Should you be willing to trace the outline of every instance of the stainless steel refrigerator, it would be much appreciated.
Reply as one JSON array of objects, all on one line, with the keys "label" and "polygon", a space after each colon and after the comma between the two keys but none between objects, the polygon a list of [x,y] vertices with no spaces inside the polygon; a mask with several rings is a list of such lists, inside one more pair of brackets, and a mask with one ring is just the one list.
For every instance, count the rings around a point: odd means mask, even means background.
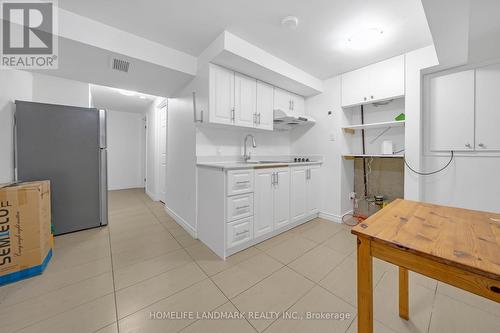
[{"label": "stainless steel refrigerator", "polygon": [[51,180],[52,220],[55,235],[63,234],[106,225],[108,221],[106,127],[106,111],[93,108],[86,108],[21,101],[16,101],[15,122],[15,159],[16,181]]}]

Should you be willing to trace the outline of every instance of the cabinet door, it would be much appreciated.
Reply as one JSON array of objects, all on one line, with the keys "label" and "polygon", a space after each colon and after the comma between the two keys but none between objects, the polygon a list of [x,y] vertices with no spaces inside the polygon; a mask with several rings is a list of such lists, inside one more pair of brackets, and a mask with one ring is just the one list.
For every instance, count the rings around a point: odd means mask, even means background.
[{"label": "cabinet door", "polygon": [[297,221],[305,217],[306,215],[306,168],[301,166],[299,167],[294,167],[290,168],[291,172],[291,195],[290,193],[291,201],[291,207],[290,207],[292,223]]},{"label": "cabinet door", "polygon": [[292,111],[291,110],[291,100],[290,93],[284,90],[275,87],[274,90],[274,109],[281,110],[288,112]]},{"label": "cabinet door", "polygon": [[274,103],[273,88],[272,86],[258,80],[257,85],[257,110],[256,127],[262,129],[273,130],[273,120],[274,114],[273,115],[274,106],[273,108]]},{"label": "cabinet door", "polygon": [[401,97],[405,95],[405,56],[401,55],[375,64],[367,67],[366,75],[365,79],[368,86],[368,95],[362,98],[366,97],[370,102],[374,102],[388,99]]},{"label": "cabinet door", "polygon": [[279,168],[274,171],[276,175],[276,182],[274,188],[274,229],[280,228],[290,223],[290,172],[289,168]]},{"label": "cabinet door", "polygon": [[253,235],[253,221],[252,216],[248,218],[243,219],[227,224],[227,248],[231,248],[236,246],[241,245],[250,241],[254,238]]},{"label": "cabinet door", "polygon": [[341,103],[342,107],[347,107],[367,103],[367,97],[369,94],[369,88],[367,83],[367,79],[364,68],[356,70],[341,75]]},{"label": "cabinet door", "polygon": [[476,100],[475,123],[475,134],[476,138],[475,142],[477,151],[496,151],[500,150],[500,131],[497,129],[500,124],[500,107],[497,101],[499,96],[500,78],[500,64],[484,67],[476,69]]},{"label": "cabinet door", "polygon": [[292,106],[292,113],[298,115],[304,115],[305,113],[305,101],[303,97],[295,94],[291,94]]},{"label": "cabinet door", "polygon": [[256,80],[238,73],[236,73],[235,76],[235,121],[234,121],[237,126],[250,127],[254,127],[255,123],[256,109],[256,103],[257,99],[256,94],[257,85]]},{"label": "cabinet door", "polygon": [[273,192],[274,194],[273,177],[274,169],[263,169],[255,171],[254,213],[254,235],[257,237],[267,234],[273,230]]},{"label": "cabinet door", "polygon": [[428,115],[430,123],[430,149],[434,151],[469,151],[474,150],[474,110],[475,106],[474,89],[474,70],[459,72],[430,78],[429,87],[429,104]]},{"label": "cabinet door", "polygon": [[218,66],[212,65],[210,66],[209,99],[209,122],[213,123],[228,124],[232,124],[234,120],[233,120],[235,76],[234,72]]},{"label": "cabinet door", "polygon": [[307,189],[306,193],[307,211],[308,215],[311,214],[315,214],[319,212],[319,202],[320,194],[319,196],[320,186],[320,166],[309,166],[307,173],[307,183],[306,187]]}]

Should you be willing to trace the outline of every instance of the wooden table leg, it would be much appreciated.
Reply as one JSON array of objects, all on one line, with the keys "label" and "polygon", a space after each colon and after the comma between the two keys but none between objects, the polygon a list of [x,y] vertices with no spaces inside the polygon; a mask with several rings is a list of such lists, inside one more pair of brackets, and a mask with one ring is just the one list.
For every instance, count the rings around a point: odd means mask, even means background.
[{"label": "wooden table leg", "polygon": [[357,292],[358,314],[358,333],[373,333],[373,285],[372,268],[371,243],[369,239],[358,236],[357,243]]},{"label": "wooden table leg", "polygon": [[408,276],[408,270],[403,267],[399,267],[399,316],[405,320],[409,320],[409,304],[408,283],[409,285]]}]

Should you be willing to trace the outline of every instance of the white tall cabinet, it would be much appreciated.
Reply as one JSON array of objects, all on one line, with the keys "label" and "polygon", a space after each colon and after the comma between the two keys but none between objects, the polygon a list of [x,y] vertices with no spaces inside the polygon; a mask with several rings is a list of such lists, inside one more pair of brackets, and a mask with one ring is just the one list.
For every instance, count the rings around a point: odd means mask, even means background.
[{"label": "white tall cabinet", "polygon": [[211,123],[226,124],[233,124],[234,110],[235,73],[222,67],[214,66],[210,66],[209,71],[210,82],[209,85],[209,119]]},{"label": "white tall cabinet", "polygon": [[254,127],[257,123],[256,115],[257,109],[257,81],[254,79],[238,73],[235,73],[235,92],[234,121],[234,125],[245,127]]}]

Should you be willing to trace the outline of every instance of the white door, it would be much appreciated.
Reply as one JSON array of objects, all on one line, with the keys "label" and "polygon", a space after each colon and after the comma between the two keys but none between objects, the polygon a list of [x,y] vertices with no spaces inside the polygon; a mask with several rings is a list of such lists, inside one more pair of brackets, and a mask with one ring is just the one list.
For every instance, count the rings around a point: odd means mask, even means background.
[{"label": "white door", "polygon": [[274,169],[259,169],[255,171],[254,180],[255,185],[254,194],[254,236],[255,238],[266,234],[273,231],[273,196],[274,190],[273,179]]},{"label": "white door", "polygon": [[159,186],[160,194],[160,200],[165,204],[166,192],[166,176],[167,142],[167,104],[159,110],[159,158],[160,162],[159,171],[159,176],[160,188]]},{"label": "white door", "polygon": [[257,112],[256,125],[257,128],[269,130],[273,130],[274,103],[273,88],[272,86],[260,81],[257,81],[257,107],[256,114]]},{"label": "white door", "polygon": [[476,103],[475,126],[475,132],[476,138],[475,143],[477,151],[487,151],[500,150],[500,132],[498,128],[500,124],[500,107],[497,100],[499,96],[500,78],[500,64],[484,67],[476,69]]},{"label": "white door", "polygon": [[298,221],[306,216],[306,167],[304,166],[290,168],[291,172],[291,190],[290,188],[291,196],[291,207],[290,207],[292,223]]},{"label": "white door", "polygon": [[275,87],[274,90],[274,109],[276,110],[280,110],[287,111],[287,112],[291,111],[291,100],[289,92],[286,91]]},{"label": "white door", "polygon": [[429,104],[428,115],[430,123],[430,149],[436,151],[470,151],[474,150],[474,120],[475,96],[474,85],[474,70],[470,70],[446,75],[438,76],[430,78],[429,87]]},{"label": "white door", "polygon": [[289,168],[280,168],[274,169],[275,174],[274,199],[274,229],[280,228],[290,223],[290,173]]},{"label": "white door", "polygon": [[210,67],[210,80],[209,89],[210,93],[209,100],[210,98],[209,115],[209,122],[213,123],[228,124],[232,124],[234,121],[234,100],[235,80],[235,76],[234,72],[218,66],[212,65]]},{"label": "white door", "polygon": [[315,214],[319,212],[319,202],[320,194],[319,196],[320,188],[320,166],[309,166],[308,169],[306,176],[307,176],[307,192],[306,190],[307,214]]},{"label": "white door", "polygon": [[256,79],[251,78],[238,73],[235,73],[235,123],[237,126],[250,127],[254,127],[256,121],[257,85]]},{"label": "white door", "polygon": [[305,102],[303,97],[295,94],[291,94],[292,106],[292,113],[296,114],[297,115],[304,115],[305,113]]}]

